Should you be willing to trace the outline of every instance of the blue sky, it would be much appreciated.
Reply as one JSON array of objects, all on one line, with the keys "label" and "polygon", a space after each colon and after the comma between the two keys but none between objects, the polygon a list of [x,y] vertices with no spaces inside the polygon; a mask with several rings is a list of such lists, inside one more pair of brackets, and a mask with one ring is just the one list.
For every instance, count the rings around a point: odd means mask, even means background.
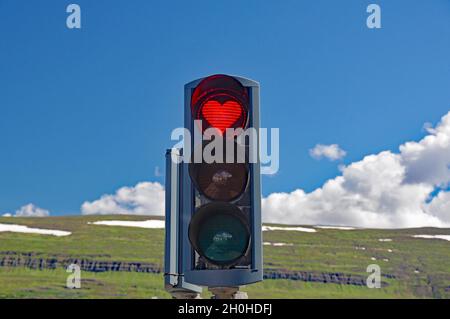
[{"label": "blue sky", "polygon": [[[170,135],[172,129],[183,125],[183,85],[191,80],[214,73],[238,74],[261,82],[262,127],[280,127],[280,170],[277,176],[263,178],[263,195],[300,188],[310,192],[338,174],[338,165],[350,163],[383,150],[396,151],[404,141],[418,140],[426,134],[422,128],[425,122],[436,123],[450,108],[450,0],[418,1],[255,1],[73,1],[82,7],[82,30],[68,30],[65,23],[69,1],[45,0],[35,3],[13,0],[0,0],[0,212],[12,212],[30,202],[49,210],[55,215],[78,213],[83,202],[94,200],[123,186],[132,186],[141,181],[164,182],[164,178],[153,173],[158,165],[164,172],[164,151],[171,146]],[[340,145],[348,154],[342,161],[314,160],[308,151],[318,143]],[[382,30],[369,30],[366,26],[366,6],[371,3],[380,4],[382,11]]]}]

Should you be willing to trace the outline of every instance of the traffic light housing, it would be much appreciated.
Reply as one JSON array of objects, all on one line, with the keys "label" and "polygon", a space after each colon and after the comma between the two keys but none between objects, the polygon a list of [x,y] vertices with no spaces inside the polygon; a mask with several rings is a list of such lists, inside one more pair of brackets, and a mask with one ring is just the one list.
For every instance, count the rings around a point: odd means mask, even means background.
[{"label": "traffic light housing", "polygon": [[[254,81],[239,77],[224,75],[214,75],[188,83],[185,87],[185,127],[190,133],[190,138],[185,138],[184,143],[185,161],[181,167],[182,180],[181,189],[181,235],[183,247],[182,266],[185,281],[195,285],[215,287],[244,285],[262,280],[261,201],[259,150],[259,84]],[[204,153],[213,149],[214,140],[216,146],[222,144],[222,153],[214,149],[211,153],[215,160],[204,159]],[[256,135],[256,140],[245,133],[253,130]],[[231,128],[235,130],[232,134],[227,134]],[[186,150],[191,150],[191,154],[186,154]]]}]

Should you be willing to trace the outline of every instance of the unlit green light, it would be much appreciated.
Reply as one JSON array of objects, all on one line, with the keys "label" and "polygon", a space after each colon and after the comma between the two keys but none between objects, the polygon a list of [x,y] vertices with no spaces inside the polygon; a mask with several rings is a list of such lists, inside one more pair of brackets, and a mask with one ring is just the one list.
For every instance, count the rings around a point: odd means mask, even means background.
[{"label": "unlit green light", "polygon": [[219,263],[228,262],[232,261],[244,255],[247,249],[249,235],[247,230],[241,221],[241,220],[232,215],[220,214],[211,214],[211,216],[205,220],[198,235],[198,241],[199,247],[203,252],[206,258]]}]

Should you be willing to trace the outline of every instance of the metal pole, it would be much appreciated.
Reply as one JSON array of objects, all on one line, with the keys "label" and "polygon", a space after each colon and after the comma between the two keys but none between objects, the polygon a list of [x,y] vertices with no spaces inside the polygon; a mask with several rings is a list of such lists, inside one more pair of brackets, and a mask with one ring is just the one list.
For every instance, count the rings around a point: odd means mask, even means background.
[{"label": "metal pole", "polygon": [[200,293],[195,292],[191,290],[185,289],[179,289],[173,288],[175,289],[165,289],[171,294],[173,299],[202,299],[200,295]]},{"label": "metal pole", "polygon": [[208,289],[213,295],[212,299],[248,299],[248,297],[247,293],[239,290],[241,288],[237,287],[209,287]]}]

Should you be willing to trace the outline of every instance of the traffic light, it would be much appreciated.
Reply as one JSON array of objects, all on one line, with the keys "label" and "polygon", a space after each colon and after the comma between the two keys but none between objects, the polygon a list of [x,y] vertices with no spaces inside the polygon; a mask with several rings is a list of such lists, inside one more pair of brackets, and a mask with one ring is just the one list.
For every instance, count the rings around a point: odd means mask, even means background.
[{"label": "traffic light", "polygon": [[[183,272],[185,281],[199,286],[220,287],[244,285],[262,280],[261,203],[259,149],[258,141],[259,125],[259,84],[254,81],[239,77],[224,75],[214,75],[188,83],[185,87],[185,127],[190,131],[190,138],[185,138],[184,152],[185,162],[181,168],[182,179],[181,192],[181,236],[183,244]],[[192,150],[189,155],[186,150]]]}]

